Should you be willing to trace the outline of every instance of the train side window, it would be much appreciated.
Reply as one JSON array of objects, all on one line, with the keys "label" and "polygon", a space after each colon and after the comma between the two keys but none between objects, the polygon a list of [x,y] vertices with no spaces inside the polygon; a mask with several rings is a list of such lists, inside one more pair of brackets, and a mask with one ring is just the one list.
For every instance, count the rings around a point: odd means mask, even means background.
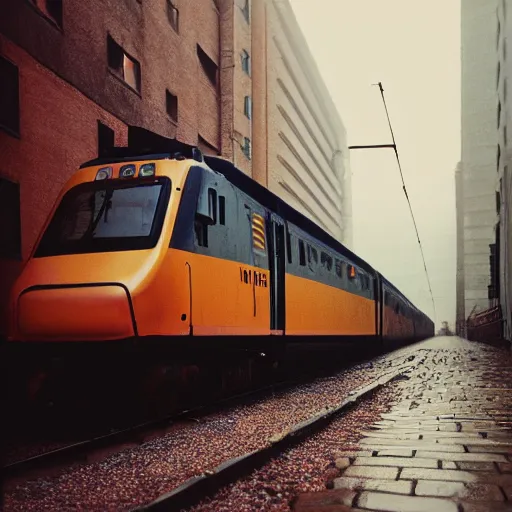
[{"label": "train side window", "polygon": [[341,278],[343,277],[342,263],[340,260],[336,259],[335,262],[335,271],[337,276]]},{"label": "train side window", "polygon": [[286,247],[288,263],[290,264],[292,263],[292,259],[291,240],[291,235],[287,228],[286,233]]},{"label": "train side window", "polygon": [[204,223],[197,220],[196,220],[194,225],[197,242],[199,246],[204,247],[208,247],[208,226]]},{"label": "train side window", "polygon": [[316,249],[309,244],[308,243],[307,249],[308,247],[308,263],[311,269],[318,264],[318,253]]},{"label": "train side window", "polygon": [[225,225],[225,198],[226,197],[218,195],[219,207],[219,222],[221,225]]},{"label": "train side window", "polygon": [[211,188],[208,189],[208,194],[209,208],[210,210],[213,214],[213,224],[215,225],[217,222],[217,193],[215,189]]},{"label": "train side window", "polygon": [[332,269],[333,264],[333,260],[331,256],[328,254],[322,251],[321,254],[321,263],[324,268],[326,268],[329,273]]},{"label": "train side window", "polygon": [[348,268],[348,270],[347,274],[350,281],[354,281],[356,277],[356,271],[354,266],[350,265]]},{"label": "train side window", "polygon": [[301,239],[299,239],[299,261],[301,266],[305,266],[306,264],[306,259],[305,252],[304,241]]}]

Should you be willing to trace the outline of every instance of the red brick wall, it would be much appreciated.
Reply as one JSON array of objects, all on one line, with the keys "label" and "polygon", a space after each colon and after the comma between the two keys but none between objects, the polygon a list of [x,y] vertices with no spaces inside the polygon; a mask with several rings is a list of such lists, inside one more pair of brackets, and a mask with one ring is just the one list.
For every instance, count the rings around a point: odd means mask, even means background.
[{"label": "red brick wall", "polygon": [[[142,126],[191,144],[196,144],[199,130],[204,139],[218,148],[220,143],[220,120],[219,97],[203,87],[200,79],[201,71],[196,48],[198,43],[218,65],[220,60],[220,38],[219,15],[213,0],[172,0],[179,10],[179,34],[172,28],[167,18],[167,0],[66,0],[63,4],[63,29],[60,30],[45,19],[25,0],[3,0],[0,15],[0,32],[26,50],[40,62],[80,90],[102,107],[127,123]],[[109,71],[107,60],[107,32],[129,54],[141,64],[141,95],[135,92]],[[165,97],[166,88],[178,97],[179,118],[177,125],[170,120],[166,112]]]},{"label": "red brick wall", "polygon": [[[22,258],[27,258],[62,186],[82,162],[97,156],[97,120],[115,130],[117,144],[126,144],[126,125],[39,64],[24,51],[0,35],[0,54],[18,66],[20,89],[20,138],[15,138],[0,129],[0,176],[20,184],[22,239]],[[0,316],[4,313],[8,290],[21,269],[22,262],[0,260]],[[5,323],[0,319],[0,334]]]}]

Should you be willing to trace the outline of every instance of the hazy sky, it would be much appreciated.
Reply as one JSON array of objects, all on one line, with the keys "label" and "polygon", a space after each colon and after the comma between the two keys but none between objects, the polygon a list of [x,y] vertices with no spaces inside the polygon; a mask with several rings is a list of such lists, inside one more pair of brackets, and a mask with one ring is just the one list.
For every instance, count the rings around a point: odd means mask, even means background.
[{"label": "hazy sky", "polygon": [[[454,0],[314,0],[290,0],[311,50],[347,130],[349,145],[390,143],[391,139],[379,90],[370,85],[382,81],[398,148],[405,180],[421,238],[437,310],[437,326],[445,319],[453,326],[455,318],[455,290],[456,246],[454,169],[460,158],[460,0]],[[351,151],[354,246],[356,252],[379,270],[419,307],[433,318],[433,309],[420,254],[393,149]]]}]

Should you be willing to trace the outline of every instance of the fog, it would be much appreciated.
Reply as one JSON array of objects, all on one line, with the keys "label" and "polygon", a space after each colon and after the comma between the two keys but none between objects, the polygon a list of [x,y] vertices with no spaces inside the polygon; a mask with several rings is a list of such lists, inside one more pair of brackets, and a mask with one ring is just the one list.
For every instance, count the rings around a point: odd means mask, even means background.
[{"label": "fog", "polygon": [[444,319],[453,327],[455,319],[455,297],[456,239],[454,169],[460,158],[460,2],[455,0],[433,0],[427,3],[416,0],[315,0],[290,0],[298,21],[347,130],[349,145],[359,145],[392,143],[379,89],[371,84],[382,81],[406,184],[418,227],[432,286],[437,312],[435,316],[413,224],[403,190],[393,149],[351,150],[353,213],[353,249],[386,276],[412,301],[440,325]]}]

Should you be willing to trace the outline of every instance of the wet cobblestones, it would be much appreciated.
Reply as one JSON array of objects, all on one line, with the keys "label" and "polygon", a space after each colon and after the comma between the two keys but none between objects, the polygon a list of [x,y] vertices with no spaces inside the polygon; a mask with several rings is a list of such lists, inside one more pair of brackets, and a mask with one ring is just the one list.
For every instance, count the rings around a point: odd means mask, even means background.
[{"label": "wet cobblestones", "polygon": [[411,372],[409,380],[394,384],[397,394],[388,411],[363,432],[357,447],[347,447],[335,454],[338,474],[329,485],[332,489],[316,493],[300,494],[292,507],[293,511],[340,512],[347,510],[364,510],[397,512],[448,511],[459,512],[512,511],[512,357],[503,350],[454,338],[437,338],[418,345],[423,350],[427,350],[427,357]]}]

